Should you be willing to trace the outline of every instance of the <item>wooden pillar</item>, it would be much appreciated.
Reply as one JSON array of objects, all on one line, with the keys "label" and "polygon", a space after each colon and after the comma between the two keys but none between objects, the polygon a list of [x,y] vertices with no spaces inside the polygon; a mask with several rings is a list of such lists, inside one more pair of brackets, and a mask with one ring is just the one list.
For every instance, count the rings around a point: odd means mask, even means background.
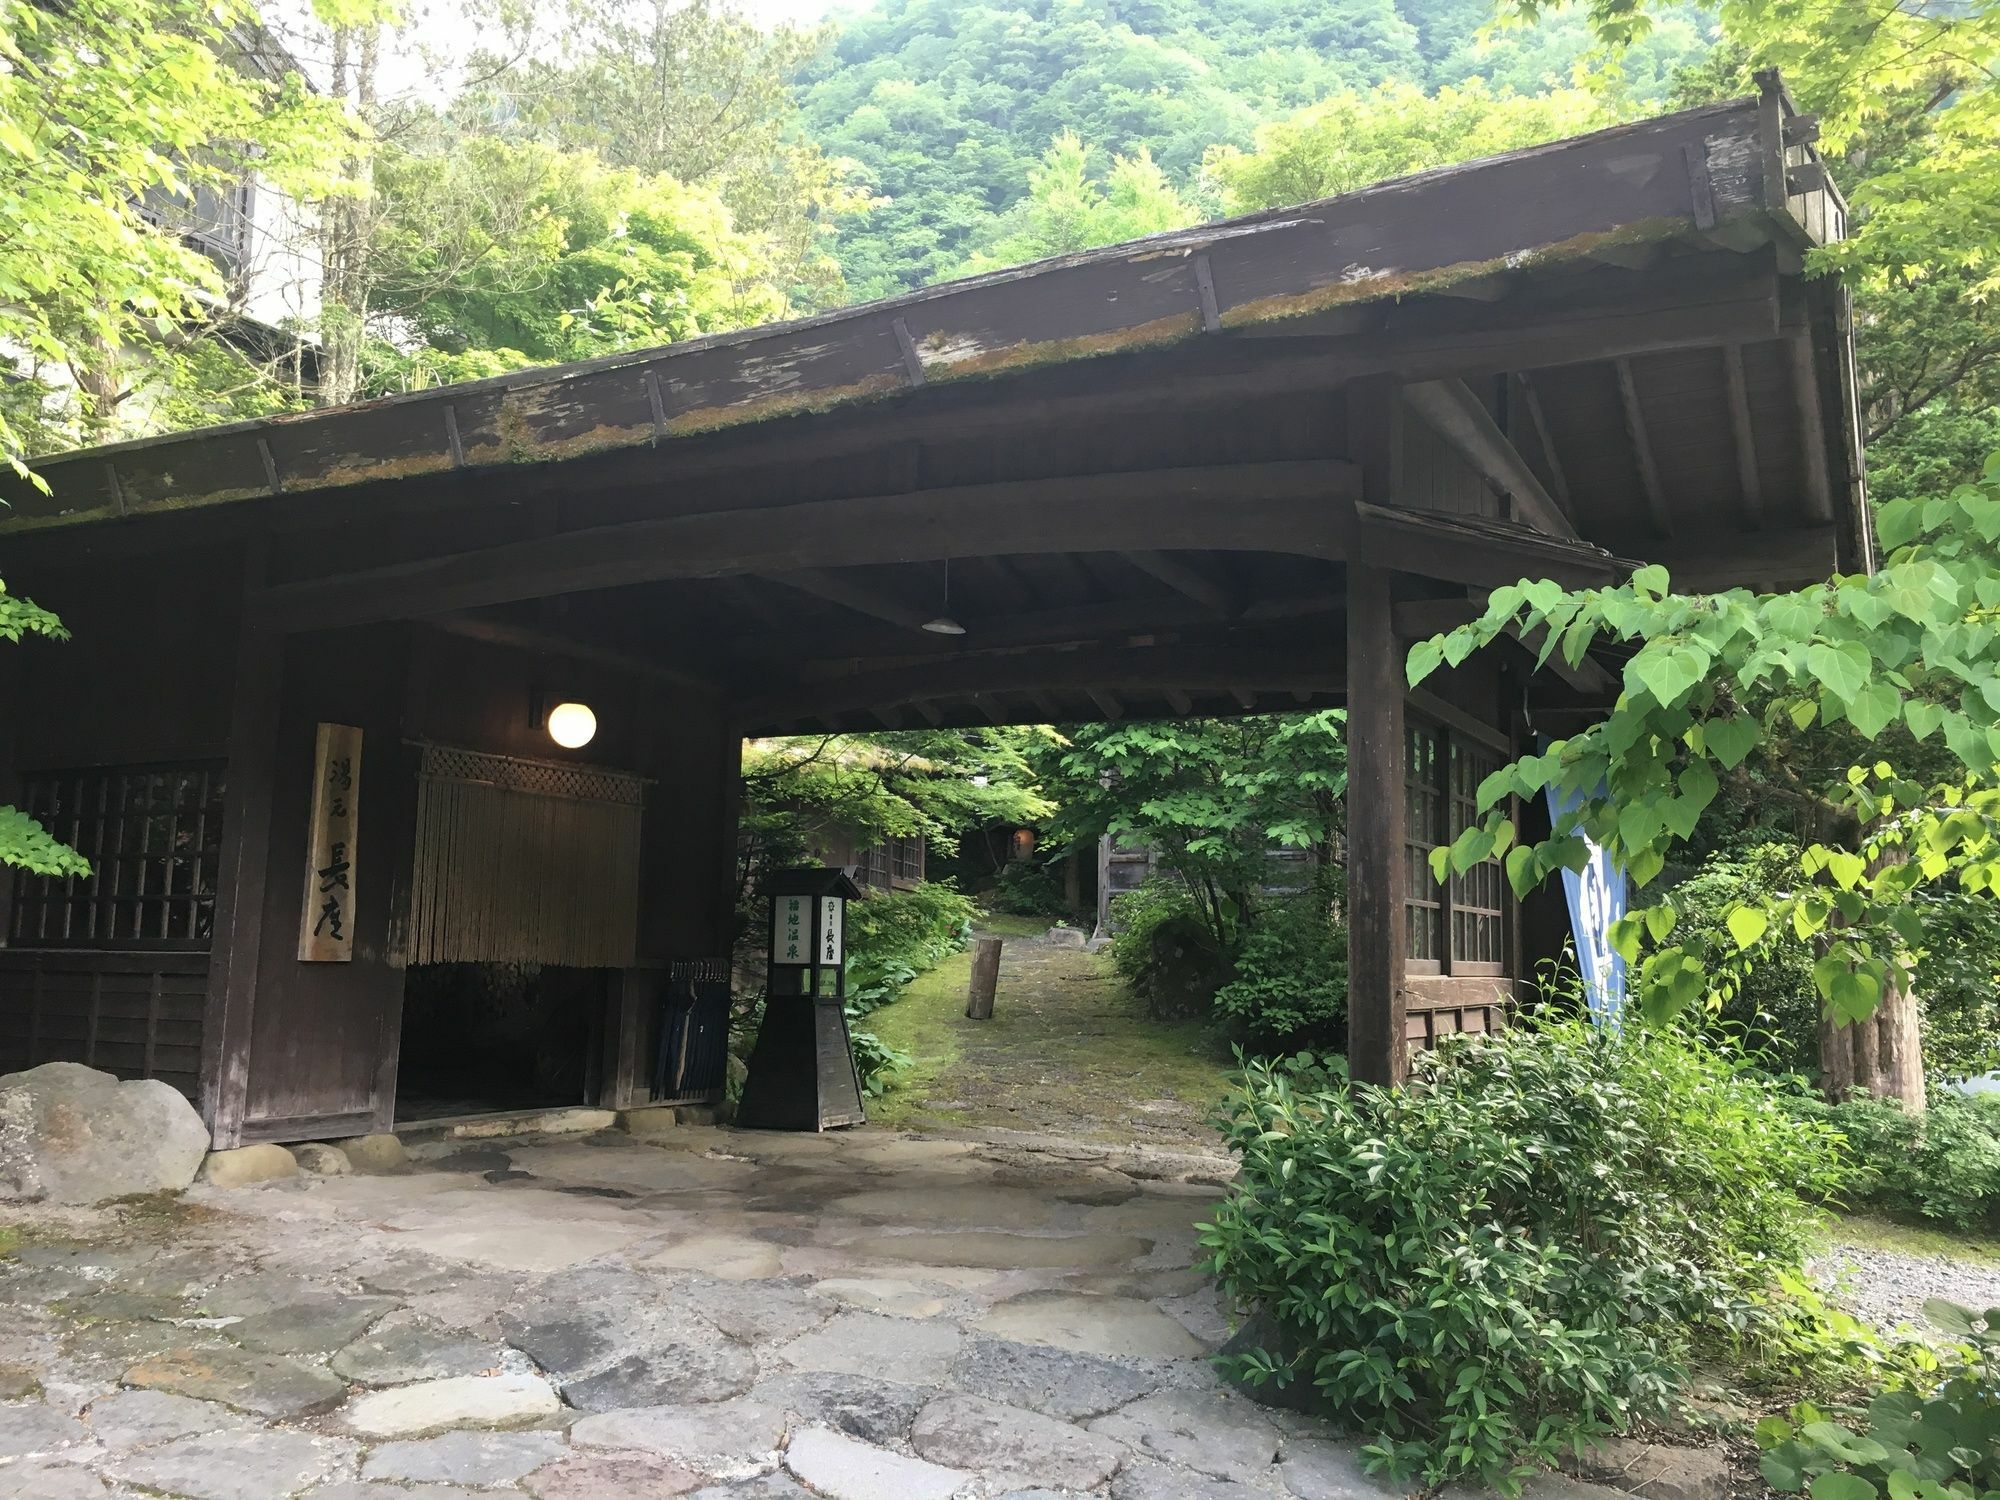
[{"label": "wooden pillar", "polygon": [[[1354,1080],[1380,1084],[1399,1083],[1406,1067],[1403,982],[1406,956],[1404,756],[1405,653],[1392,628],[1392,573],[1358,558],[1347,568],[1348,776],[1349,1064]],[[1383,377],[1351,382],[1345,391],[1347,456],[1360,470],[1362,499],[1375,504],[1393,504],[1400,486],[1403,404],[1394,381]]]},{"label": "wooden pillar", "polygon": [[1003,941],[999,936],[977,937],[969,984],[966,1012],[967,1019],[990,1019],[993,1013]]},{"label": "wooden pillar", "polygon": [[1348,835],[1347,898],[1349,929],[1349,1064],[1354,1080],[1380,1084],[1399,1083],[1405,1070],[1403,977],[1406,953],[1403,652],[1391,626],[1390,573],[1375,567],[1355,563],[1348,569]]},{"label": "wooden pillar", "polygon": [[260,540],[250,543],[244,566],[244,611],[239,627],[228,746],[227,783],[202,1046],[201,1095],[203,1112],[218,1150],[239,1146],[248,1093],[251,1017],[257,984],[277,760],[285,642],[283,633],[251,615],[253,598],[264,577],[264,548]]}]

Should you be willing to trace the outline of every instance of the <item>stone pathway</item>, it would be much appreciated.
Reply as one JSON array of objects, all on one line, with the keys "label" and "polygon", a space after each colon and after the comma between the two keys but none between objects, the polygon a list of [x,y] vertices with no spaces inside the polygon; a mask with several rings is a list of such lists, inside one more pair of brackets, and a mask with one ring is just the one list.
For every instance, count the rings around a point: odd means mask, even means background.
[{"label": "stone pathway", "polygon": [[817,1137],[681,1127],[640,1141],[621,1133],[484,1143],[386,1174],[298,1180],[103,1210],[7,1214],[0,1258],[0,1500],[162,1495],[198,1500],[496,1500],[647,1500],[691,1494],[705,1500],[1046,1500],[1072,1494],[1127,1500],[1373,1500],[1385,1492],[1361,1474],[1351,1447],[1309,1420],[1260,1408],[1221,1387],[1205,1357],[1229,1329],[1227,1313],[1198,1269],[1193,1227],[1217,1189],[1154,1181],[1010,1147],[864,1131]]},{"label": "stone pathway", "polygon": [[1860,1319],[1890,1333],[1899,1329],[1934,1333],[1922,1307],[1930,1298],[1940,1298],[1977,1310],[2000,1306],[2000,1261],[1967,1253],[1960,1255],[1899,1250],[1877,1244],[1851,1242],[1843,1233],[1845,1226],[1837,1221],[1830,1230],[1831,1245],[1811,1266],[1830,1296]]}]

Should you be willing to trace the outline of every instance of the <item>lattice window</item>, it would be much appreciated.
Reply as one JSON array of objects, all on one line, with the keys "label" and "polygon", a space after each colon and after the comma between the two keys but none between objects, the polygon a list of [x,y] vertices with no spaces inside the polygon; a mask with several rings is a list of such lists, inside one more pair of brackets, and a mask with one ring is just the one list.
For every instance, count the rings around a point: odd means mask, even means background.
[{"label": "lattice window", "polygon": [[[1503,869],[1498,859],[1489,859],[1451,877],[1449,886],[1450,972],[1469,975],[1502,974],[1505,970]],[[1495,753],[1455,736],[1449,742],[1450,837],[1478,823],[1477,792],[1482,781],[1501,766]]]},{"label": "lattice window", "polygon": [[1439,972],[1444,953],[1444,894],[1430,873],[1429,851],[1447,841],[1440,771],[1445,757],[1443,732],[1429,726],[1410,722],[1406,727],[1405,786],[1405,873],[1407,956],[1411,972]]},{"label": "lattice window", "polygon": [[1506,972],[1506,913],[1503,869],[1497,860],[1485,861],[1439,885],[1430,870],[1430,851],[1449,842],[1478,821],[1477,791],[1480,784],[1501,762],[1492,750],[1435,725],[1412,722],[1406,728],[1405,785],[1405,858],[1406,952],[1408,972],[1419,974],[1501,975]]},{"label": "lattice window", "polygon": [[26,778],[21,805],[29,815],[92,862],[89,877],[16,876],[9,924],[10,941],[14,946],[125,949],[207,949],[211,940],[223,813],[224,773],[220,762],[174,766],[123,767],[41,773]]},{"label": "lattice window", "polygon": [[921,837],[898,837],[891,841],[891,853],[894,878],[899,881],[921,881],[924,873],[924,845]]},{"label": "lattice window", "polygon": [[891,856],[888,844],[883,842],[871,846],[862,852],[857,867],[858,883],[872,889],[887,890],[891,883]]}]

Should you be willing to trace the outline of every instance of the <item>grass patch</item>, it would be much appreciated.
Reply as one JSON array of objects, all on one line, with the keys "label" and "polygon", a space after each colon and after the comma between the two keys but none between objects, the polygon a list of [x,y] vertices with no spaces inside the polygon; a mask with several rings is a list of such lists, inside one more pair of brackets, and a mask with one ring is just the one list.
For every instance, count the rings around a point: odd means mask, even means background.
[{"label": "grass patch", "polygon": [[1952,1230],[1933,1225],[1913,1225],[1875,1215],[1858,1214],[1838,1217],[1829,1222],[1826,1237],[1830,1243],[1911,1255],[1942,1257],[1985,1265],[2000,1265],[2000,1236],[1977,1232]]},{"label": "grass patch", "polygon": [[985,934],[1017,938],[1040,937],[1056,924],[1054,918],[1000,913],[983,913],[976,930]]},{"label": "grass patch", "polygon": [[913,1059],[911,1066],[898,1073],[888,1093],[867,1103],[871,1121],[899,1129],[919,1110],[939,1076],[960,1058],[959,1044],[952,1021],[961,1019],[970,976],[971,952],[950,955],[937,966],[909,983],[895,1000],[874,1011],[859,1024]]},{"label": "grass patch", "polygon": [[17,1228],[6,1226],[0,1226],[0,1257],[10,1256],[16,1253],[23,1242],[24,1237],[22,1231]]}]

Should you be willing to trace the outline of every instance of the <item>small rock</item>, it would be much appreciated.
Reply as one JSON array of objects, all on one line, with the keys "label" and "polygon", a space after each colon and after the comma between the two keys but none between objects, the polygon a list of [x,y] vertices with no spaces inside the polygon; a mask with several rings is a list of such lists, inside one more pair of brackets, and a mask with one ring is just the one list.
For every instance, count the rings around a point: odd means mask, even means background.
[{"label": "small rock", "polygon": [[161,1080],[120,1081],[112,1075],[73,1062],[54,1062],[0,1077],[0,1199],[88,1204],[135,1194],[181,1191],[190,1185],[209,1145],[209,1131],[185,1096]]},{"label": "small rock", "polygon": [[903,1443],[918,1412],[934,1397],[934,1390],[853,1375],[830,1372],[796,1372],[762,1382],[751,1392],[754,1400],[783,1409],[809,1422],[817,1422],[874,1444],[889,1445]]},{"label": "small rock", "polygon": [[0,1404],[0,1460],[49,1455],[86,1440],[89,1434],[81,1424],[51,1407],[38,1403]]},{"label": "small rock", "polygon": [[400,1138],[391,1133],[380,1132],[341,1140],[331,1143],[343,1152],[354,1170],[365,1173],[389,1172],[400,1168],[407,1164],[407,1154]]},{"label": "small rock", "polygon": [[555,1460],[564,1450],[562,1435],[550,1432],[451,1432],[434,1437],[381,1444],[372,1450],[361,1468],[364,1480],[449,1483],[477,1487],[494,1487],[509,1484]]},{"label": "small rock", "polygon": [[184,1345],[143,1360],[127,1369],[121,1378],[125,1385],[218,1402],[263,1417],[293,1417],[333,1405],[346,1393],[345,1383],[328,1371],[280,1356],[262,1354],[219,1343],[211,1345]]},{"label": "small rock", "polygon": [[288,1179],[298,1175],[298,1162],[289,1149],[274,1143],[259,1143],[228,1150],[210,1152],[201,1165],[199,1180],[205,1184],[222,1189],[237,1188],[270,1181]]},{"label": "small rock", "polygon": [[519,1374],[454,1377],[366,1393],[352,1400],[340,1415],[346,1428],[367,1437],[384,1438],[414,1436],[456,1427],[497,1428],[527,1426],[555,1415],[563,1409],[554,1391],[539,1377]]},{"label": "small rock", "polygon": [[637,1452],[631,1453],[572,1454],[527,1476],[521,1484],[537,1500],[663,1500],[688,1493],[704,1484],[702,1478],[658,1455]]},{"label": "small rock", "polygon": [[893,1370],[902,1381],[913,1384],[942,1384],[965,1337],[957,1327],[946,1323],[926,1322],[860,1312],[842,1312],[816,1330],[780,1347],[778,1356],[796,1368],[875,1376]]},{"label": "small rock", "polygon": [[108,1448],[121,1449],[144,1446],[185,1436],[248,1426],[249,1418],[216,1402],[191,1398],[159,1390],[122,1390],[98,1398],[86,1411],[91,1434]]},{"label": "small rock", "polygon": [[290,1150],[300,1171],[310,1176],[349,1176],[355,1169],[348,1155],[341,1148],[325,1143],[306,1143],[292,1146]]},{"label": "small rock", "polygon": [[371,1386],[393,1386],[449,1377],[474,1375],[497,1369],[502,1355],[497,1347],[460,1335],[437,1332],[420,1325],[407,1323],[376,1331],[341,1348],[330,1361],[331,1370],[348,1380]]},{"label": "small rock", "polygon": [[712,1478],[749,1477],[768,1467],[788,1427],[784,1413],[775,1407],[742,1398],[705,1405],[659,1406],[591,1415],[576,1422],[570,1429],[571,1442],[578,1447],[627,1451],[644,1450],[664,1456],[689,1469]]},{"label": "small rock", "polygon": [[677,1128],[676,1105],[658,1105],[624,1110],[618,1116],[620,1127],[630,1134],[642,1138],[671,1132]]},{"label": "small rock", "polygon": [[992,1483],[1016,1486],[1035,1485],[1087,1491],[1110,1477],[1118,1469],[1124,1449],[1111,1439],[1085,1432],[1064,1422],[977,1396],[957,1395],[936,1399],[919,1414],[909,1437],[915,1453],[938,1464],[978,1472]]},{"label": "small rock", "polygon": [[1413,1488],[1367,1472],[1362,1463],[1357,1444],[1310,1438],[1287,1441],[1279,1474],[1289,1493],[1299,1500],[1385,1500],[1410,1493]]},{"label": "small rock", "polygon": [[1573,1477],[1655,1500],[1727,1500],[1734,1490],[1728,1460],[1721,1448],[1683,1448],[1647,1444],[1631,1438],[1607,1438],[1591,1446],[1583,1454],[1566,1459],[1561,1467]]},{"label": "small rock", "polygon": [[1081,929],[1058,925],[1047,929],[1046,940],[1051,947],[1081,950],[1085,947],[1087,936]]},{"label": "small rock", "polygon": [[673,1343],[625,1357],[600,1373],[562,1385],[563,1398],[582,1411],[601,1412],[636,1407],[725,1400],[746,1393],[758,1376],[757,1362],[748,1350],[730,1340],[716,1339],[706,1343]]},{"label": "small rock", "polygon": [[1069,1421],[1080,1421],[1110,1412],[1160,1388],[1165,1376],[1155,1367],[1047,1346],[977,1335],[971,1339],[952,1370],[953,1382],[963,1389]]},{"label": "small rock", "polygon": [[833,1500],[882,1500],[893,1495],[898,1500],[949,1500],[974,1477],[968,1473],[888,1452],[826,1429],[806,1428],[793,1437],[785,1455],[785,1466],[810,1489]]},{"label": "small rock", "polygon": [[262,1429],[196,1435],[120,1455],[106,1465],[107,1472],[118,1481],[195,1500],[270,1500],[276,1496],[288,1496],[332,1476],[352,1459],[353,1444],[289,1431]]},{"label": "small rock", "polygon": [[676,1125],[684,1127],[712,1127],[720,1124],[722,1111],[720,1106],[695,1104],[675,1106]]},{"label": "small rock", "polygon": [[1149,1456],[1185,1465],[1217,1478],[1238,1481],[1252,1480],[1268,1473],[1279,1447],[1279,1432],[1248,1403],[1222,1392],[1167,1391],[1146,1397],[1089,1424],[1089,1430],[1120,1441]]}]

